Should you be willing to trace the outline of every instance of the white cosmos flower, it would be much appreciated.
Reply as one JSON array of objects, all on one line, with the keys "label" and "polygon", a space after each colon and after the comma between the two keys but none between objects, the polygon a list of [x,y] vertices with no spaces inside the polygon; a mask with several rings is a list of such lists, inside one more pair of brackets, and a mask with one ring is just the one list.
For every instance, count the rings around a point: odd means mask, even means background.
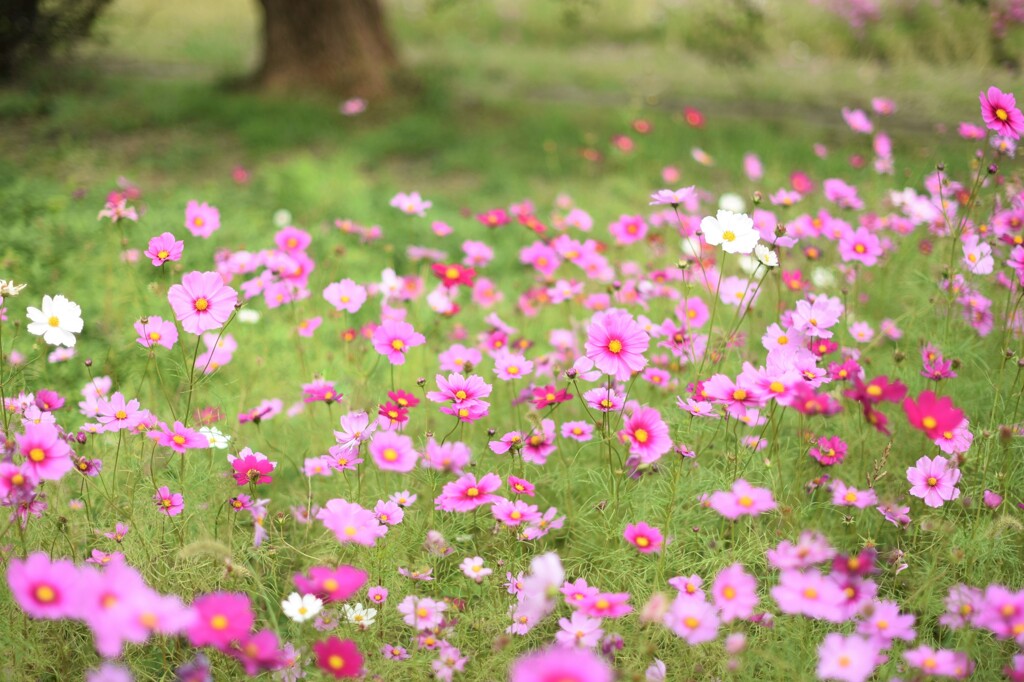
[{"label": "white cosmos flower", "polygon": [[323,606],[322,600],[314,595],[308,594],[300,596],[298,593],[293,592],[289,596],[287,600],[281,602],[283,612],[287,617],[296,622],[301,623],[315,617],[321,610]]},{"label": "white cosmos flower", "polygon": [[227,449],[231,437],[223,433],[216,427],[205,426],[199,429],[199,433],[205,436],[211,448],[220,449]]},{"label": "white cosmos flower", "polygon": [[286,227],[292,223],[292,213],[286,209],[278,209],[273,215],[273,221],[274,225],[280,228]]},{"label": "white cosmos flower", "polygon": [[771,250],[770,248],[763,244],[757,244],[754,248],[754,255],[761,264],[768,268],[773,268],[779,266],[779,261],[777,253]]},{"label": "white cosmos flower", "polygon": [[51,345],[74,347],[76,343],[76,338],[74,334],[81,332],[84,324],[81,315],[81,308],[76,303],[72,302],[62,295],[52,296],[44,295],[41,310],[33,307],[27,307],[27,314],[30,322],[27,326],[28,332],[34,335],[43,337],[44,342]]},{"label": "white cosmos flower", "polygon": [[352,605],[347,604],[342,607],[348,622],[357,626],[361,629],[366,629],[374,623],[378,611],[373,608],[366,608],[360,603]]},{"label": "white cosmos flower", "polygon": [[817,267],[811,271],[811,282],[818,288],[829,288],[835,286],[836,281],[834,273],[830,270],[822,267]]},{"label": "white cosmos flower", "polygon": [[735,193],[725,193],[720,196],[719,203],[719,209],[729,211],[735,213],[741,213],[745,211],[746,207],[744,199],[739,195]]},{"label": "white cosmos flower", "polygon": [[243,308],[237,312],[236,318],[240,323],[253,324],[258,322],[261,318],[261,314],[258,310],[247,308]]},{"label": "white cosmos flower", "polygon": [[752,219],[745,214],[737,213],[722,209],[718,211],[716,217],[705,217],[701,222],[700,228],[706,242],[713,246],[721,245],[725,252],[730,253],[750,254],[759,240],[759,234],[754,228]]},{"label": "white cosmos flower", "polygon": [[27,286],[26,284],[16,285],[13,280],[6,280],[0,279],[0,301],[5,297],[12,297],[17,295]]}]

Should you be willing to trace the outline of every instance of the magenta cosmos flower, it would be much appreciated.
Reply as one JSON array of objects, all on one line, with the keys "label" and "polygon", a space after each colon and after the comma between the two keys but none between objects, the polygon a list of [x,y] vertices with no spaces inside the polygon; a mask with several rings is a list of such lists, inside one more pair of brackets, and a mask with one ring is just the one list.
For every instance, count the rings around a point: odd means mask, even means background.
[{"label": "magenta cosmos flower", "polygon": [[941,507],[945,502],[957,499],[961,491],[956,487],[961,475],[960,470],[950,464],[949,460],[941,456],[937,456],[933,459],[926,457],[922,457],[916,462],[916,466],[907,469],[907,479],[912,485],[910,491],[911,495],[923,499],[926,505],[932,507]]},{"label": "magenta cosmos flower", "polygon": [[743,515],[756,515],[775,508],[776,504],[769,489],[753,487],[743,479],[738,479],[734,483],[731,491],[716,491],[710,496],[709,503],[712,508],[727,518],[733,520]]},{"label": "magenta cosmos flower", "polygon": [[79,587],[81,581],[77,567],[71,561],[63,560],[52,562],[45,553],[37,552],[30,555],[24,560],[16,558],[11,559],[7,574],[8,585],[15,600],[28,615],[34,618],[58,619],[79,617],[82,597]]},{"label": "magenta cosmos flower", "polygon": [[999,89],[993,86],[986,91],[979,94],[982,117],[988,128],[1000,134],[1017,139],[1024,130],[1024,114],[1017,108],[1014,94],[1004,93]]},{"label": "magenta cosmos flower", "polygon": [[182,279],[182,283],[173,285],[168,292],[168,299],[176,317],[186,332],[198,335],[204,332],[222,327],[228,320],[237,302],[237,292],[232,288],[225,285],[220,273],[195,271],[185,275]]},{"label": "magenta cosmos flower", "polygon": [[373,331],[372,342],[376,351],[387,358],[394,365],[400,365],[405,363],[405,355],[409,348],[424,344],[426,340],[424,336],[416,331],[411,324],[403,321],[386,320]]},{"label": "magenta cosmos flower", "polygon": [[650,526],[645,522],[640,522],[635,524],[628,524],[625,529],[624,534],[624,538],[634,546],[641,553],[645,554],[660,551],[664,541],[664,537],[662,533],[658,528]]},{"label": "magenta cosmos flower", "polygon": [[641,370],[646,366],[647,360],[643,354],[647,351],[649,344],[649,336],[627,311],[617,309],[595,314],[588,328],[588,338],[585,345],[586,354],[604,374],[612,376],[621,381],[629,379],[632,374]]},{"label": "magenta cosmos flower", "polygon": [[613,672],[604,659],[587,649],[571,649],[564,647],[552,647],[545,650],[528,654],[518,659],[511,667],[509,682],[613,682]]},{"label": "magenta cosmos flower", "polygon": [[470,473],[462,476],[458,479],[445,484],[440,495],[435,501],[436,508],[441,511],[467,512],[481,506],[496,503],[500,498],[494,493],[501,487],[501,479],[497,474],[489,473],[477,480],[475,474]]},{"label": "magenta cosmos flower", "polygon": [[312,567],[309,571],[309,577],[299,574],[295,574],[293,579],[297,589],[303,594],[312,594],[326,601],[344,601],[357,592],[367,581],[367,573],[357,568],[346,565],[342,565],[336,568],[322,567]]},{"label": "magenta cosmos flower", "polygon": [[197,617],[187,632],[193,646],[213,646],[224,650],[234,641],[243,639],[249,632],[254,620],[249,598],[245,594],[217,592],[198,597],[192,605]]},{"label": "magenta cosmos flower", "polygon": [[630,453],[639,457],[641,463],[650,463],[657,460],[672,448],[672,443],[668,427],[662,419],[658,410],[650,407],[644,407],[636,410],[629,416],[623,428],[619,433],[620,438],[629,445]]},{"label": "magenta cosmos flower", "polygon": [[412,470],[418,461],[419,455],[414,448],[412,440],[407,436],[401,435],[392,431],[379,431],[374,436],[369,446],[369,450],[373,460],[381,470],[405,473]]},{"label": "magenta cosmos flower", "polygon": [[159,488],[153,498],[159,511],[170,517],[180,514],[183,510],[184,506],[183,497],[181,493],[171,493],[166,485]]},{"label": "magenta cosmos flower", "polygon": [[355,643],[350,640],[342,640],[335,636],[331,636],[327,640],[315,642],[312,647],[317,659],[317,665],[328,674],[338,679],[346,677],[361,677],[364,660]]},{"label": "magenta cosmos flower", "polygon": [[15,440],[20,453],[26,458],[25,465],[35,478],[42,480],[58,480],[72,468],[71,449],[60,437],[60,433],[55,425],[43,422],[38,423],[27,421],[24,434],[15,434]]}]

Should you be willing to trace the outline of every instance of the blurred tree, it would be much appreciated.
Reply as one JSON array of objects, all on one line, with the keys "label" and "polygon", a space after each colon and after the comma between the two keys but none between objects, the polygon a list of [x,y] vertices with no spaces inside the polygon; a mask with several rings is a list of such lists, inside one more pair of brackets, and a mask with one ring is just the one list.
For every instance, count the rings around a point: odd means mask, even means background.
[{"label": "blurred tree", "polygon": [[95,19],[110,0],[0,0],[0,79],[9,79],[33,60],[49,55],[53,50],[70,45],[74,41],[87,35]]},{"label": "blurred tree", "polygon": [[263,63],[257,75],[259,82],[267,89],[283,91],[305,89],[323,90],[345,96],[377,98],[387,94],[392,88],[391,77],[397,65],[396,55],[379,0],[259,0],[264,12],[263,35]]}]

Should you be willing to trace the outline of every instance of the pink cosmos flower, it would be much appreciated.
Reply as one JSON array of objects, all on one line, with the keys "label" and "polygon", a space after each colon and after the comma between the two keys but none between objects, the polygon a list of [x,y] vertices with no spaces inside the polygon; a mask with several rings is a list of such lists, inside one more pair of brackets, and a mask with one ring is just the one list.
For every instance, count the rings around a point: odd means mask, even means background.
[{"label": "pink cosmos flower", "polygon": [[184,241],[176,240],[173,234],[168,231],[150,239],[147,250],[143,253],[146,257],[150,258],[153,265],[158,267],[169,261],[179,261],[182,256],[184,245]]},{"label": "pink cosmos flower", "polygon": [[181,493],[170,493],[168,486],[161,486],[153,497],[159,511],[170,517],[180,514],[183,510],[184,506],[183,497]]},{"label": "pink cosmos flower", "polygon": [[757,593],[757,580],[745,571],[741,564],[736,563],[722,570],[716,578],[712,586],[711,591],[716,606],[723,621],[728,623],[736,619],[747,619],[751,617],[759,600]]},{"label": "pink cosmos flower", "polygon": [[816,442],[816,446],[809,449],[808,454],[824,466],[831,466],[842,462],[846,456],[847,450],[847,444],[837,436],[831,437],[820,437]]},{"label": "pink cosmos flower", "polygon": [[629,593],[612,593],[598,592],[587,597],[579,603],[579,610],[586,615],[598,618],[619,618],[633,611],[628,602],[630,596]]},{"label": "pink cosmos flower", "polygon": [[146,433],[147,437],[156,441],[158,445],[169,448],[183,455],[188,449],[204,449],[209,447],[209,443],[206,437],[200,433],[186,427],[180,421],[175,421],[172,428],[162,421],[157,426]]},{"label": "pink cosmos flower", "polygon": [[100,399],[96,417],[96,421],[102,425],[104,431],[119,431],[123,429],[132,429],[136,427],[143,416],[138,407],[138,400],[126,400],[124,395],[119,391],[107,399]]},{"label": "pink cosmos flower", "polygon": [[58,480],[74,467],[71,458],[72,452],[70,447],[61,437],[60,432],[56,426],[45,422],[37,423],[29,421],[25,423],[24,433],[14,435],[16,445],[21,455],[25,457],[24,465],[26,473],[36,480]]},{"label": "pink cosmos flower", "polygon": [[678,636],[686,640],[688,644],[694,645],[713,640],[717,636],[720,623],[715,606],[705,601],[691,598],[680,594],[675,598],[663,619],[664,624]]},{"label": "pink cosmos flower", "polygon": [[556,634],[556,643],[568,648],[576,648],[593,649],[600,641],[605,632],[601,629],[602,620],[591,618],[577,611],[572,614],[571,618],[560,618],[559,623],[560,629]]},{"label": "pink cosmos flower", "polygon": [[753,487],[743,479],[739,479],[734,482],[731,491],[716,491],[709,497],[709,503],[712,508],[726,518],[733,520],[743,515],[757,515],[775,508],[776,504],[772,497],[771,490]]},{"label": "pink cosmos flower", "polygon": [[873,489],[862,491],[852,487],[848,487],[842,480],[835,480],[832,485],[832,501],[834,505],[841,506],[851,506],[861,509],[876,505],[878,501],[876,493]]},{"label": "pink cosmos flower", "polygon": [[471,457],[470,449],[466,444],[459,442],[448,442],[442,445],[438,443],[431,437],[427,443],[427,447],[420,461],[421,466],[437,470],[450,472],[461,475],[465,466],[469,464]]},{"label": "pink cosmos flower", "polygon": [[873,673],[879,662],[879,646],[870,639],[857,635],[846,636],[836,633],[829,633],[818,650],[819,659],[817,669],[818,678],[824,680],[837,680],[843,682],[865,682]]},{"label": "pink cosmos flower", "polygon": [[153,348],[156,344],[168,349],[172,348],[178,339],[178,331],[176,326],[173,322],[164,320],[158,316],[150,316],[134,323],[134,328],[138,335],[136,342],[146,348]]},{"label": "pink cosmos flower", "polygon": [[661,551],[664,540],[662,532],[657,528],[650,526],[645,522],[640,522],[635,524],[627,524],[624,533],[624,538],[629,542],[641,553],[646,554]]},{"label": "pink cosmos flower", "polygon": [[926,456],[917,460],[916,465],[907,469],[907,479],[912,485],[910,495],[923,499],[926,505],[932,507],[941,507],[945,502],[957,499],[961,491],[956,487],[961,475],[960,470],[950,463],[945,457],[937,456],[933,459]]},{"label": "pink cosmos flower", "polygon": [[216,592],[198,597],[192,605],[197,617],[187,631],[189,639],[193,646],[213,646],[226,651],[232,642],[241,640],[248,635],[254,621],[249,598],[245,594],[221,592]]},{"label": "pink cosmos flower", "polygon": [[302,594],[312,594],[328,602],[332,601],[339,602],[347,600],[358,591],[365,583],[368,576],[363,570],[346,565],[341,565],[336,568],[332,568],[320,566],[309,568],[309,578],[301,574],[294,574],[293,579],[298,591]]},{"label": "pink cosmos flower", "polygon": [[386,357],[393,365],[401,365],[405,363],[405,355],[410,348],[424,344],[426,340],[424,336],[416,331],[411,324],[403,321],[386,320],[375,329],[372,336],[372,342],[375,350]]},{"label": "pink cosmos flower", "polygon": [[512,353],[506,350],[502,350],[494,356],[495,365],[494,372],[502,381],[509,381],[521,378],[527,376],[533,372],[534,363],[526,359],[523,355],[516,353]]},{"label": "pink cosmos flower", "polygon": [[418,192],[412,192],[410,193],[398,193],[389,201],[390,205],[409,215],[425,216],[426,210],[432,207],[432,202],[423,199]]},{"label": "pink cosmos flower", "polygon": [[586,354],[602,372],[621,381],[629,379],[632,374],[641,370],[648,364],[643,354],[647,351],[649,344],[649,336],[627,311],[615,309],[594,314],[588,329],[588,338],[585,345]]},{"label": "pink cosmos flower", "polygon": [[869,267],[875,265],[883,252],[880,239],[865,227],[860,227],[855,230],[846,230],[840,238],[838,245],[839,254],[844,262],[857,261]]},{"label": "pink cosmos flower", "polygon": [[614,675],[613,670],[603,658],[587,649],[579,648],[568,649],[560,646],[524,655],[514,662],[510,671],[509,682],[612,682]]},{"label": "pink cosmos flower", "polygon": [[916,636],[913,626],[915,622],[915,616],[910,614],[900,614],[899,604],[894,601],[876,601],[871,604],[857,628],[857,632],[868,637],[881,645],[881,648],[887,648],[897,639],[908,641],[913,641]]},{"label": "pink cosmos flower", "polygon": [[44,552],[34,552],[25,559],[11,558],[7,572],[8,585],[15,600],[25,613],[34,618],[57,619],[81,617],[81,605],[83,598],[80,588],[79,570],[72,562],[65,560],[52,561]]},{"label": "pink cosmos flower", "polygon": [[865,112],[859,109],[851,109],[843,107],[841,111],[843,119],[854,132],[865,134],[871,134],[874,129],[873,125]]},{"label": "pink cosmos flower", "polygon": [[705,601],[706,597],[704,591],[700,589],[704,579],[695,574],[688,576],[677,576],[668,580],[668,584],[679,591],[679,596]]},{"label": "pink cosmos flower", "polygon": [[448,605],[442,601],[438,601],[425,597],[417,597],[413,595],[409,595],[402,600],[397,607],[399,612],[404,616],[404,622],[418,631],[432,630],[440,625],[443,619],[443,614]]},{"label": "pink cosmos flower", "polygon": [[436,508],[441,511],[467,512],[481,506],[493,504],[500,499],[495,493],[501,486],[501,479],[497,474],[491,473],[486,474],[478,481],[475,474],[470,473],[462,476],[458,479],[445,484],[440,495],[435,500]]},{"label": "pink cosmos flower", "polygon": [[322,521],[325,527],[334,532],[339,542],[344,543],[352,542],[366,546],[374,546],[378,538],[382,537],[387,533],[388,527],[380,523],[373,512],[362,507],[355,503],[351,503],[343,499],[330,499],[317,514],[316,518]]},{"label": "pink cosmos flower", "polygon": [[352,313],[358,312],[367,299],[367,291],[365,287],[357,284],[352,279],[344,279],[339,282],[331,283],[323,290],[323,298],[337,310]]},{"label": "pink cosmos flower", "polygon": [[623,428],[619,433],[619,437],[628,444],[630,453],[639,457],[640,463],[651,463],[659,459],[672,448],[672,442],[667,424],[661,419],[661,415],[655,408],[645,407],[636,410],[627,418]]},{"label": "pink cosmos flower", "polygon": [[542,518],[537,506],[528,504],[520,500],[511,501],[499,498],[497,502],[492,505],[491,510],[495,518],[510,527],[514,527],[524,523],[534,523]]},{"label": "pink cosmos flower", "polygon": [[381,469],[387,471],[394,471],[403,473],[411,471],[415,467],[420,455],[415,451],[411,438],[392,431],[378,431],[370,442],[369,450],[375,464]]},{"label": "pink cosmos flower", "polygon": [[782,570],[779,584],[771,589],[772,596],[783,613],[804,615],[810,618],[826,620],[832,622],[840,622],[844,619],[843,608],[846,598],[842,588],[833,580],[813,568],[803,572],[791,569]]},{"label": "pink cosmos flower", "polygon": [[482,557],[477,556],[464,559],[459,566],[464,575],[478,583],[481,583],[485,577],[492,574],[493,570],[484,566],[484,561]]},{"label": "pink cosmos flower", "polygon": [[184,225],[194,237],[209,238],[220,226],[220,215],[218,209],[205,203],[200,204],[193,199],[186,206]]},{"label": "pink cosmos flower", "polygon": [[226,323],[234,309],[238,299],[237,292],[232,288],[225,285],[221,275],[216,272],[201,272],[195,271],[185,275],[182,279],[182,283],[171,286],[168,292],[168,299],[176,317],[186,332],[198,335],[206,331],[220,328]]},{"label": "pink cosmos flower", "polygon": [[321,326],[323,319],[320,315],[300,321],[297,327],[297,331],[300,336],[307,338],[311,338],[317,329]]},{"label": "pink cosmos flower", "polygon": [[535,496],[535,486],[527,480],[511,475],[509,475],[507,479],[507,484],[514,494],[523,495],[530,497]]},{"label": "pink cosmos flower", "polygon": [[992,86],[985,92],[981,92],[979,96],[982,117],[987,127],[1001,135],[1017,139],[1024,130],[1024,114],[1017,108],[1015,98],[1012,93],[1003,93],[998,87]]},{"label": "pink cosmos flower", "polygon": [[903,657],[910,666],[920,670],[928,676],[940,676],[962,678],[968,677],[973,670],[973,664],[964,653],[945,649],[936,650],[923,644],[914,649],[904,652]]}]

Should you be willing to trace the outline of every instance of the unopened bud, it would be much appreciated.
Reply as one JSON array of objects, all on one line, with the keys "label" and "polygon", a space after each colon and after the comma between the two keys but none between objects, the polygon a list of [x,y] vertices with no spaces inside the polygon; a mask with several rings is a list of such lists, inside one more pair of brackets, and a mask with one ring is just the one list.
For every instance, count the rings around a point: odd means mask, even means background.
[{"label": "unopened bud", "polygon": [[426,379],[422,377],[421,377],[416,380],[416,385],[421,388],[423,388],[424,387],[426,383]]},{"label": "unopened bud", "polygon": [[762,193],[759,191],[755,191],[752,196],[752,201],[754,205],[758,205],[762,203],[763,197]]},{"label": "unopened bud", "polygon": [[940,172],[946,171],[945,170],[945,164],[941,162],[936,165],[936,169]]},{"label": "unopened bud", "polygon": [[993,175],[997,173],[998,171],[998,167],[997,165],[993,163],[988,166],[987,170],[989,175]]}]

